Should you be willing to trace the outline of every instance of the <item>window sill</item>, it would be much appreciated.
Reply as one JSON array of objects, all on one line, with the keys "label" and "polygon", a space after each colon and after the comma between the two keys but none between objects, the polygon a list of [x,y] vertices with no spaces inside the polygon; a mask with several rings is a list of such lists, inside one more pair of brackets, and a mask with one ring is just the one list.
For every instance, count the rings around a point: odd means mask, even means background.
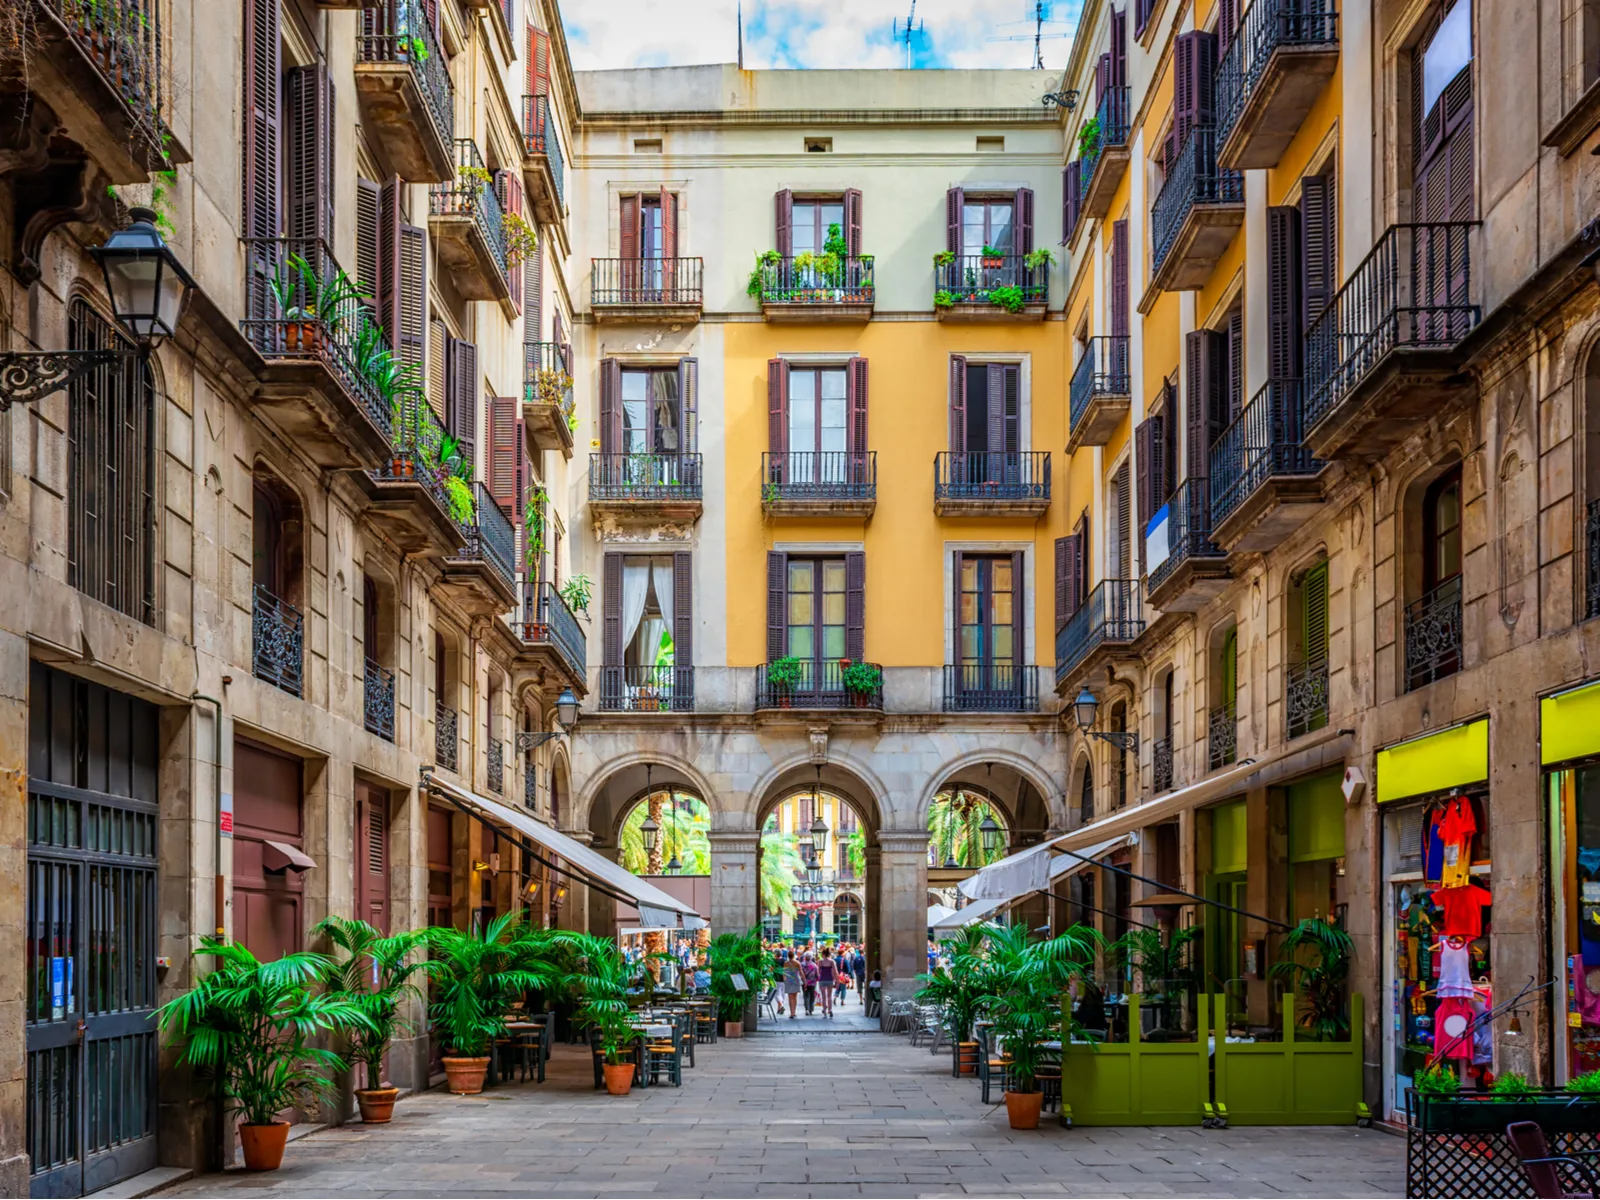
[{"label": "window sill", "polygon": [[1569,109],[1565,115],[1543,139],[1543,145],[1556,148],[1563,157],[1568,157],[1577,151],[1588,137],[1600,124],[1600,80],[1597,80]]}]

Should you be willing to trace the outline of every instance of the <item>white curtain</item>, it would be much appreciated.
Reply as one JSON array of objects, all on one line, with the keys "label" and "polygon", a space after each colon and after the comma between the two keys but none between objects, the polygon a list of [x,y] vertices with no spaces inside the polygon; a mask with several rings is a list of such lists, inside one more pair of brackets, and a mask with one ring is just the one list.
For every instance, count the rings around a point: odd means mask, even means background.
[{"label": "white curtain", "polygon": [[673,621],[674,588],[673,581],[673,558],[669,556],[656,556],[651,559],[651,567],[657,604],[662,615],[663,622],[668,632],[674,628]]},{"label": "white curtain", "polygon": [[624,559],[623,569],[622,622],[622,644],[624,648],[631,643],[636,634],[646,606],[650,579],[650,559],[628,557]]}]

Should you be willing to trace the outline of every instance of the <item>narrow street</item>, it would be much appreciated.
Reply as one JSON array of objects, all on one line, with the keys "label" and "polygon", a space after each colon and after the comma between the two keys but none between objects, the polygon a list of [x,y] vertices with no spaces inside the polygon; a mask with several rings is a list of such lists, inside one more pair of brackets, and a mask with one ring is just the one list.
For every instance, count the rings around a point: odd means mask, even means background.
[{"label": "narrow street", "polygon": [[1062,1129],[1049,1116],[1039,1131],[1012,1132],[1003,1111],[981,1106],[977,1082],[950,1078],[948,1056],[874,1033],[793,1033],[700,1046],[698,1067],[686,1071],[684,1088],[654,1087],[617,1099],[594,1090],[588,1056],[580,1047],[558,1046],[546,1084],[513,1085],[470,1099],[435,1091],[401,1101],[391,1125],[322,1130],[291,1142],[281,1171],[267,1175],[232,1172],[195,1178],[163,1196],[873,1196],[1399,1196],[1404,1190],[1404,1141],[1387,1133],[1350,1128],[1262,1129]]}]

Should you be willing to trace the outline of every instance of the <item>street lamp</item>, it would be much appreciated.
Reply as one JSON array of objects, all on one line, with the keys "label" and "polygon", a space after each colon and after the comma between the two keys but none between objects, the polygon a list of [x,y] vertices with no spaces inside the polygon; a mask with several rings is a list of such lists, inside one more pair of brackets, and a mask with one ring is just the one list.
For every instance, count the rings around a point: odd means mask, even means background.
[{"label": "street lamp", "polygon": [[1001,836],[1001,828],[990,813],[986,813],[979,827],[982,844],[986,858],[993,856],[998,849]]},{"label": "street lamp", "polygon": [[816,854],[819,858],[825,855],[830,831],[827,825],[822,819],[820,807],[820,763],[816,767],[816,779],[813,786],[812,797],[815,817],[810,827],[811,840]]},{"label": "street lamp", "polygon": [[146,358],[163,339],[173,336],[194,282],[155,227],[156,214],[148,208],[130,209],[131,225],[113,234],[104,245],[90,250],[101,268],[115,321],[133,338],[134,347],[76,351],[15,352],[0,354],[0,412],[14,404],[35,402],[67,386],[91,370],[132,357]]},{"label": "street lamp", "polygon": [[653,853],[657,843],[660,826],[647,815],[640,828],[645,850],[647,854]]},{"label": "street lamp", "polygon": [[578,702],[570,687],[565,687],[559,695],[556,702],[556,720],[558,728],[550,731],[536,733],[529,731],[518,733],[518,752],[528,753],[564,733],[572,733],[579,719]]},{"label": "street lamp", "polygon": [[1075,720],[1083,736],[1105,741],[1124,751],[1138,752],[1138,735],[1136,731],[1117,732],[1101,732],[1093,729],[1096,720],[1098,703],[1097,699],[1085,684],[1073,704]]}]

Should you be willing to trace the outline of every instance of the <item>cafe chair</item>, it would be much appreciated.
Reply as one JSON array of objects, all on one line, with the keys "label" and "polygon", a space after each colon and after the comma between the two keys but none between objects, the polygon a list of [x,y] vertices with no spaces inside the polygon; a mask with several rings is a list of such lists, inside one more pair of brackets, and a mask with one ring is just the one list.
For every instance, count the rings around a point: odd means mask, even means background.
[{"label": "cafe chair", "polygon": [[[1535,1196],[1555,1200],[1572,1197],[1593,1197],[1600,1193],[1600,1184],[1593,1164],[1582,1160],[1595,1156],[1599,1151],[1582,1151],[1561,1155],[1550,1155],[1543,1128],[1537,1122],[1523,1121],[1509,1124],[1506,1129],[1507,1138],[1519,1158],[1521,1167]],[[1584,1190],[1566,1190],[1562,1175],[1563,1169],[1582,1183]]]},{"label": "cafe chair", "polygon": [[778,986],[772,985],[761,998],[758,1006],[759,1012],[768,1014],[772,1020],[777,1021],[780,1016],[778,1001]]},{"label": "cafe chair", "polygon": [[646,1042],[646,1069],[651,1086],[659,1082],[661,1072],[665,1070],[672,1085],[682,1087],[682,1066],[681,1043],[673,1037],[663,1040],[651,1040]]},{"label": "cafe chair", "polygon": [[702,1009],[696,1011],[693,1017],[696,1041],[702,1044],[716,1044],[717,1023],[714,1011],[708,1012]]}]

